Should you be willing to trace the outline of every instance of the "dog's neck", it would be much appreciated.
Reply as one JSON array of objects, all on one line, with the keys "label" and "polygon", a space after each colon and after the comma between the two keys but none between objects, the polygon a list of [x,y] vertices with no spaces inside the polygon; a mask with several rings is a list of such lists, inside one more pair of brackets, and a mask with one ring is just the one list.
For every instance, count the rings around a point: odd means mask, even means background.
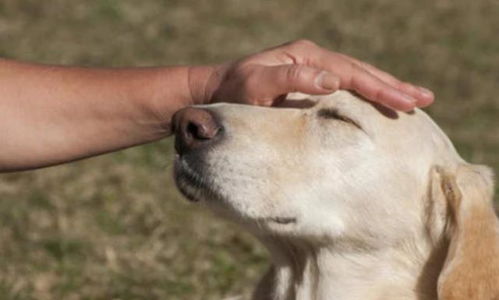
[{"label": "dog's neck", "polygon": [[306,243],[295,243],[274,239],[268,239],[264,240],[272,255],[273,265],[269,273],[262,279],[253,299],[266,300],[307,300],[394,299],[413,299],[418,300],[437,299],[436,292],[437,278],[445,258],[445,246],[440,247],[432,246],[428,243],[422,248],[417,246],[425,243],[408,240],[396,247],[381,249],[344,248],[337,245],[330,245],[312,246]]}]

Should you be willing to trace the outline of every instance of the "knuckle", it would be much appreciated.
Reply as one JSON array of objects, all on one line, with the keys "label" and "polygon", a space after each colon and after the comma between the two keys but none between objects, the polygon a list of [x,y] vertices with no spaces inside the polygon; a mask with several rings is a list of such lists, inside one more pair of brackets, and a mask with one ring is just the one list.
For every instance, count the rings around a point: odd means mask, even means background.
[{"label": "knuckle", "polygon": [[350,62],[348,62],[345,66],[345,75],[346,73],[345,85],[350,88],[354,89],[358,89],[359,85],[362,86],[360,82],[360,78],[364,76],[366,76],[367,72],[354,63]]},{"label": "knuckle", "polygon": [[290,45],[294,48],[295,48],[299,50],[306,50],[314,48],[318,47],[317,46],[317,44],[307,39],[300,39],[293,41]]},{"label": "knuckle", "polygon": [[304,74],[304,67],[300,65],[293,65],[286,69],[286,79],[294,83],[298,82],[303,78]]}]

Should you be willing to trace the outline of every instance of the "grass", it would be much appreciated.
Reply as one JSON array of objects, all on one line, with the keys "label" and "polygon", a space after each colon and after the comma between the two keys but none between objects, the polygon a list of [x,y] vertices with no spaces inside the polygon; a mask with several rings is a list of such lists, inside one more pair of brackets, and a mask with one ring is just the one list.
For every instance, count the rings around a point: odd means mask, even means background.
[{"label": "grass", "polygon": [[[497,97],[499,77],[499,17],[499,3],[494,0],[427,0],[417,1],[323,0],[308,2],[298,0],[254,1],[232,0],[153,0],[140,2],[129,0],[75,0],[71,1],[1,0],[0,5],[0,56],[50,63],[96,66],[137,66],[219,62],[296,38],[309,38],[326,47],[350,54],[379,66],[405,79],[434,89],[438,102],[427,110],[451,137],[465,158],[473,162],[487,164],[499,171],[499,101]],[[0,299],[219,299],[230,295],[247,294],[266,267],[267,256],[264,250],[248,235],[182,199],[175,190],[170,173],[172,157],[171,139],[71,164],[36,171],[0,175]]]}]

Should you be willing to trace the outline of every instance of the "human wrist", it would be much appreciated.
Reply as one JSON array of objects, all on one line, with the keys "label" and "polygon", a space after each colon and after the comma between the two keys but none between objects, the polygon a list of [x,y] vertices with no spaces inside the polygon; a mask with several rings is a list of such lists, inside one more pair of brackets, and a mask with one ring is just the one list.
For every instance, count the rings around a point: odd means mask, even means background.
[{"label": "human wrist", "polygon": [[127,87],[124,94],[127,100],[121,100],[135,107],[132,111],[136,114],[129,119],[135,124],[139,124],[146,129],[145,137],[153,132],[153,139],[157,139],[171,134],[171,116],[178,110],[193,104],[187,83],[188,73],[188,67],[184,66],[177,66],[173,67],[133,68],[122,72],[129,75],[125,85],[121,80],[119,85]]},{"label": "human wrist", "polygon": [[202,66],[192,66],[188,67],[188,86],[190,93],[192,104],[208,104],[212,101],[212,97],[216,89],[220,83],[222,79],[225,68],[225,65],[206,65]]}]

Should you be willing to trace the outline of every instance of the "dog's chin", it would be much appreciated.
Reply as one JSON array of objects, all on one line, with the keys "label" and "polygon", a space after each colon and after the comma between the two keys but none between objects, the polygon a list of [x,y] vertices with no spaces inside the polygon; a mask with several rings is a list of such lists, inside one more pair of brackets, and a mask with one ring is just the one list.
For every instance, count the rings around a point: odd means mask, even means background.
[{"label": "dog's chin", "polygon": [[216,214],[223,218],[230,220],[255,233],[262,234],[276,234],[289,232],[295,228],[298,222],[296,217],[285,214],[271,214],[271,216],[249,216],[233,208],[219,190],[212,180],[208,172],[201,161],[197,160],[192,160],[177,156],[175,160],[174,171],[174,177],[178,188],[183,195],[191,202],[204,202]]},{"label": "dog's chin", "polygon": [[215,186],[211,181],[202,167],[198,166],[199,163],[194,163],[181,157],[177,157],[175,160],[174,171],[174,176],[176,184],[181,193],[189,200],[193,202],[219,200],[221,197]]}]

